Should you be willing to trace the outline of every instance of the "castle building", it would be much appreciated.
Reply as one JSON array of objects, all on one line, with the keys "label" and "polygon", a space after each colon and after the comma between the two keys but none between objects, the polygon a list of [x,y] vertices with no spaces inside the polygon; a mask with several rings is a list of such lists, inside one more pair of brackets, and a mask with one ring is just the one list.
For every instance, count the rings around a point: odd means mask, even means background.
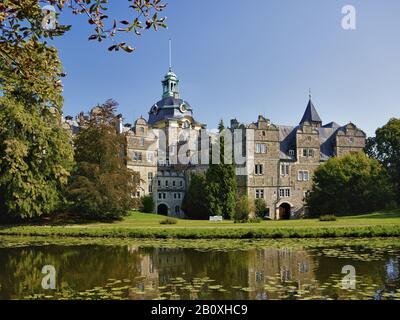
[{"label": "castle building", "polygon": [[[242,124],[236,119],[231,120],[229,131],[233,132],[239,129],[245,132],[242,136],[244,162],[236,165],[238,186],[240,194],[246,194],[253,199],[264,199],[270,219],[288,219],[301,217],[307,214],[305,203],[305,197],[312,187],[313,175],[318,166],[332,157],[363,151],[367,135],[352,122],[342,126],[332,121],[324,125],[313,103],[310,95],[304,114],[297,126],[277,125],[260,115],[255,123]],[[154,198],[156,213],[183,218],[182,202],[190,182],[190,175],[194,172],[205,172],[209,162],[199,161],[204,154],[201,150],[206,146],[206,154],[215,138],[213,133],[207,130],[206,125],[195,120],[192,107],[187,101],[181,98],[179,87],[179,80],[170,67],[162,82],[162,99],[150,107],[148,118],[141,117],[135,121],[134,126],[123,126],[121,121],[120,130],[127,134],[127,167],[140,174],[140,186],[135,197],[150,195]],[[76,132],[77,122],[68,116],[64,124]],[[206,131],[207,139],[201,139]]]}]

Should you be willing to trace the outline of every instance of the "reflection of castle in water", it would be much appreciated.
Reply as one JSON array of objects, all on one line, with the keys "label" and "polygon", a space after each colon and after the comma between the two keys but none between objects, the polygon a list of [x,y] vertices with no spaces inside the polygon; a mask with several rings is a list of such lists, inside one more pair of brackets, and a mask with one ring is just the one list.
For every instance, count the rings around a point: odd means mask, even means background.
[{"label": "reflection of castle in water", "polygon": [[[268,284],[272,279],[282,284],[289,283],[301,290],[311,286],[315,278],[314,270],[316,263],[308,253],[304,250],[294,250],[286,248],[281,249],[273,248],[267,248],[259,250],[250,250],[243,256],[248,262],[244,264],[245,268],[238,268],[237,272],[244,273],[246,285],[254,290],[249,293],[249,299],[260,299],[273,298],[273,296],[266,297],[264,286]],[[164,286],[170,283],[170,279],[185,274],[189,275],[189,279],[200,276],[192,271],[190,258],[195,258],[186,251],[182,249],[170,249],[162,248],[148,251],[134,247],[128,247],[131,253],[139,254],[140,258],[140,280],[138,283],[138,288],[142,288],[145,294],[141,298],[156,298],[159,294],[158,286]],[[202,271],[207,269],[207,261],[197,261],[197,265],[203,265]],[[217,275],[208,274],[209,277],[213,278]],[[151,290],[144,290],[145,289],[152,288]]]},{"label": "reflection of castle in water", "polygon": [[294,250],[286,248],[281,249],[271,248],[265,248],[267,249],[258,250],[253,252],[249,259],[249,280],[248,278],[249,287],[255,289],[255,291],[250,293],[250,299],[266,299],[266,296],[264,286],[273,280],[277,280],[282,283],[290,283],[298,289],[302,290],[310,286],[315,278],[314,271],[315,263],[311,256],[304,250]]},{"label": "reflection of castle in water", "polygon": [[147,299],[158,297],[159,293],[158,287],[169,283],[169,279],[185,271],[185,252],[181,249],[174,249],[160,248],[153,250],[151,252],[146,252],[136,246],[129,246],[128,251],[132,254],[138,254],[140,259],[140,264],[139,268],[140,276],[137,283],[137,288],[146,294],[141,297]]}]

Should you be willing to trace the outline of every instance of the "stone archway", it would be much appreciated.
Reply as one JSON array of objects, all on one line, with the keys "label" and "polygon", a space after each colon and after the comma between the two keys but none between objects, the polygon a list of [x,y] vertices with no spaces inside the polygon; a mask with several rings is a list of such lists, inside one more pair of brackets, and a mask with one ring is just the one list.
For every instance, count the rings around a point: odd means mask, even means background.
[{"label": "stone archway", "polygon": [[165,204],[159,204],[157,208],[157,214],[162,215],[168,216],[168,206]]},{"label": "stone archway", "polygon": [[279,220],[289,220],[291,216],[291,205],[287,203],[282,203],[279,207]]}]

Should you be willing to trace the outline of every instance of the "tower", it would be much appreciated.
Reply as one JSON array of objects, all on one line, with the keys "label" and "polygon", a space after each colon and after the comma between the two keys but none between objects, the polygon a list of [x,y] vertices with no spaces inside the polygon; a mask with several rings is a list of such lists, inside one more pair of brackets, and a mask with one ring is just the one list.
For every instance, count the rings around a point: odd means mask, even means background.
[{"label": "tower", "polygon": [[179,99],[180,98],[179,91],[179,80],[174,72],[173,72],[171,66],[168,72],[165,76],[164,80],[162,80],[163,92],[162,98],[164,99],[167,98],[171,97],[175,99]]}]

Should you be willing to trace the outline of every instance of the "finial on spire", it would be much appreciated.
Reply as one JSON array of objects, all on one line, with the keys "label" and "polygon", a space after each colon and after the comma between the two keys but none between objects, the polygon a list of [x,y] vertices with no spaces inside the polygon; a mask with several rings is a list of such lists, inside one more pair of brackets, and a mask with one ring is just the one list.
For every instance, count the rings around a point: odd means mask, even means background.
[{"label": "finial on spire", "polygon": [[311,88],[309,88],[309,99],[311,100],[312,95],[311,92]]},{"label": "finial on spire", "polygon": [[172,71],[172,41],[173,40],[169,39],[169,71]]}]

